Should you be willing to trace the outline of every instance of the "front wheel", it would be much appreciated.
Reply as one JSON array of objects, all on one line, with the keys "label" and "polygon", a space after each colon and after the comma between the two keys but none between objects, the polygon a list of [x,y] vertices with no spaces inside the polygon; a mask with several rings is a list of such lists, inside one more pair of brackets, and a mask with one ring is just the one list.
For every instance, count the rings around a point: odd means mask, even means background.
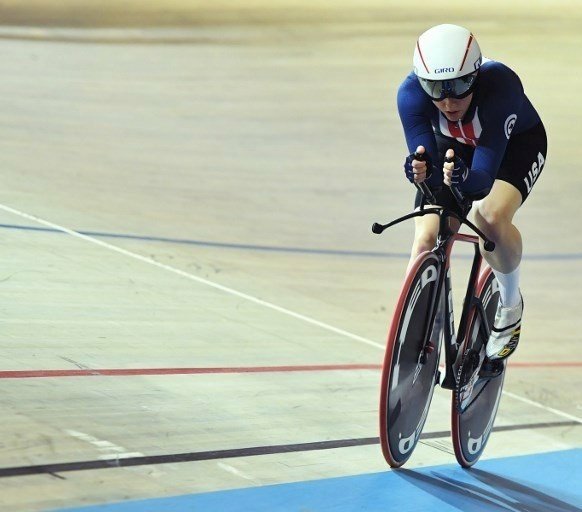
[{"label": "front wheel", "polygon": [[[485,374],[483,363],[485,359],[485,347],[487,340],[481,325],[482,320],[475,306],[469,312],[468,328],[463,345],[460,349],[463,356],[461,371],[465,366],[469,372],[475,370],[475,377],[469,397],[462,396],[458,387],[453,391],[452,412],[452,437],[455,455],[458,462],[462,467],[470,467],[477,462],[483,451],[490,435],[500,402],[505,370],[505,361],[494,362],[499,366],[495,374]],[[476,297],[482,301],[487,323],[492,327],[499,299],[499,287],[491,268],[487,268],[480,277],[476,290]]]},{"label": "front wheel", "polygon": [[[436,296],[441,266],[439,259],[432,252],[425,252],[418,256],[404,282],[389,331],[381,381],[380,414],[380,437],[382,450],[385,458],[391,467],[399,467],[405,463],[411,455],[418,441],[427,416],[437,378],[440,346],[440,330],[436,320],[428,343],[424,338],[430,319],[430,313],[436,305],[437,300]],[[441,311],[436,316],[440,319]]]}]

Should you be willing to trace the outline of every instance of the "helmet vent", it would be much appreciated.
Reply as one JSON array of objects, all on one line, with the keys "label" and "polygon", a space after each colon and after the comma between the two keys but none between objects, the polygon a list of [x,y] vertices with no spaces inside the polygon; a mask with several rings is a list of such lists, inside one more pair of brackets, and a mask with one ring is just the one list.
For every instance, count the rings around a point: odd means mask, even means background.
[{"label": "helmet vent", "polygon": [[465,52],[463,59],[459,68],[460,69],[462,69],[464,65],[468,55],[470,47],[474,37],[473,34],[470,34],[470,35]]},{"label": "helmet vent", "polygon": [[430,73],[428,66],[427,66],[425,61],[421,50],[420,47],[419,41],[417,41],[417,47],[419,55],[424,66],[428,74],[429,73]]}]

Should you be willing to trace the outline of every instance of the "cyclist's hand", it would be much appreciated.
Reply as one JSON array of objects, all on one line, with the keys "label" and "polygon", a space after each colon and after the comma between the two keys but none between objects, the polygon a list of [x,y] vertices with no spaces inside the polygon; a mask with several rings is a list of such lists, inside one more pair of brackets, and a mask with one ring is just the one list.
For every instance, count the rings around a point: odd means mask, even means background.
[{"label": "cyclist's hand", "polygon": [[445,162],[443,167],[444,181],[445,185],[449,186],[462,184],[467,178],[469,173],[469,169],[462,159],[454,155],[454,150],[450,149],[446,151]]},{"label": "cyclist's hand", "polygon": [[425,148],[422,146],[418,146],[417,151],[407,157],[404,164],[404,168],[407,179],[412,183],[421,183],[430,176],[431,165],[427,155],[425,153]]}]

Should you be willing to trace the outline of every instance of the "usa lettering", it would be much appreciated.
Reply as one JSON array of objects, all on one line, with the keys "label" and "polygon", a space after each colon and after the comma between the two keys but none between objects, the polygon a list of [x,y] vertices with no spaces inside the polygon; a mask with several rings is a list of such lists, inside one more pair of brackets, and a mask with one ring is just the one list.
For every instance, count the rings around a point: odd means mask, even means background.
[{"label": "usa lettering", "polygon": [[531,169],[528,174],[524,179],[527,189],[528,194],[530,193],[533,186],[537,180],[544,166],[545,162],[544,156],[540,153],[538,153],[537,162],[533,162]]}]

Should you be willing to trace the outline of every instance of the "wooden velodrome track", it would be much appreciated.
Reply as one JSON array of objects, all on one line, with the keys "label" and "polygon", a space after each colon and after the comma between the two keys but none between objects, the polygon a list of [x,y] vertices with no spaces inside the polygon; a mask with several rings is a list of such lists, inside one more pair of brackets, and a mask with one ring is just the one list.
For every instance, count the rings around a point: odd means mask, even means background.
[{"label": "wooden velodrome track", "polygon": [[[485,455],[489,458],[579,448],[582,443],[581,313],[582,235],[579,228],[582,147],[580,62],[582,10],[575,2],[468,2],[460,9],[456,2],[407,2],[362,0],[253,2],[184,0],[135,2],[0,1],[1,103],[0,302],[0,511],[38,511],[387,471],[376,438],[379,369],[386,330],[404,272],[413,226],[402,225],[377,238],[370,233],[371,222],[389,220],[410,210],[414,191],[402,176],[401,163],[406,152],[395,105],[396,88],[409,70],[415,37],[433,23],[454,22],[474,31],[486,55],[514,67],[548,128],[549,152],[544,172],[516,221],[524,236],[523,291],[526,305],[522,343],[511,362],[497,424]],[[454,463],[449,438],[449,396],[437,389],[425,432],[445,432],[422,441],[408,467]],[[357,439],[355,446],[306,451],[289,446]],[[346,491],[346,510],[367,509]],[[466,251],[459,247],[459,278],[467,268]],[[265,455],[249,457],[251,447],[266,449]]]}]

